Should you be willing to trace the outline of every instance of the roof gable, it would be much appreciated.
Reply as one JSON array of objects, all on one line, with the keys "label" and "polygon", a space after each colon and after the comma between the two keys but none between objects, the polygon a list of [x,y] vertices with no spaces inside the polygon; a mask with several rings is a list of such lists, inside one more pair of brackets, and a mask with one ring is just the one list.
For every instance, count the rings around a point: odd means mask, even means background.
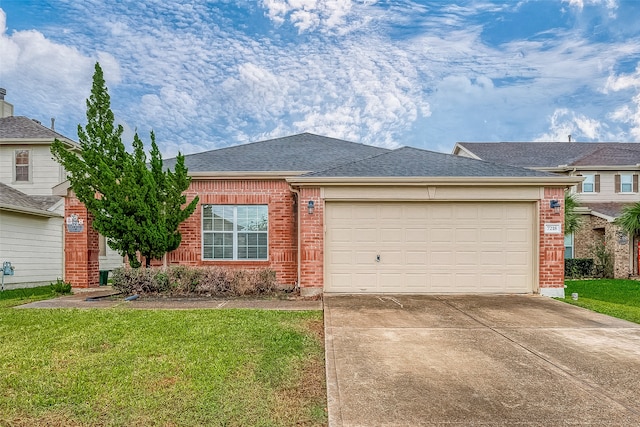
[{"label": "roof gable", "polygon": [[[348,162],[373,156],[390,151],[387,149],[306,133],[291,136],[233,146],[185,156],[185,164],[190,173],[197,172],[306,172],[326,169]],[[175,165],[175,158],[164,160],[164,166],[172,169]]]}]

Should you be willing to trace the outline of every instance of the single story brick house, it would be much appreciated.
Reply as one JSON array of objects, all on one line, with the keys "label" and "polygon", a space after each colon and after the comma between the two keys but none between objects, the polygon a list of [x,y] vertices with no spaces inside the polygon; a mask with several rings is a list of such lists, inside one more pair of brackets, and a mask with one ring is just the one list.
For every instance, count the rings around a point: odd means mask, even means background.
[{"label": "single story brick house", "polygon": [[[194,214],[181,225],[183,240],[179,248],[166,256],[168,265],[219,266],[250,268],[268,267],[276,271],[279,284],[299,287],[303,295],[323,293],[538,293],[550,296],[564,296],[563,190],[583,178],[563,176],[407,147],[391,150],[306,133],[188,155],[184,159],[193,181],[186,193],[188,200],[198,195],[201,200]],[[76,287],[97,285],[96,263],[90,258],[97,248],[89,226],[85,234],[67,235],[69,264],[67,277]],[[87,218],[82,206],[69,194],[66,214]],[[168,159],[164,165],[172,168],[176,159]]]}]

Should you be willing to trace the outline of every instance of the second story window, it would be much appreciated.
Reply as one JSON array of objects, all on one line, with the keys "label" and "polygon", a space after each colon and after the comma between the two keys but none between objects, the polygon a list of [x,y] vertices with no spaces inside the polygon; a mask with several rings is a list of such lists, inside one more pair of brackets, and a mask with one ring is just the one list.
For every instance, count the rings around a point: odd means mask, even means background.
[{"label": "second story window", "polygon": [[30,153],[29,150],[24,150],[20,149],[15,151],[15,182],[29,182],[29,169],[30,161],[29,157]]},{"label": "second story window", "polygon": [[615,187],[616,185],[615,191],[621,193],[633,193],[638,191],[638,176],[634,174],[621,174],[615,176]]},{"label": "second story window", "polygon": [[595,177],[597,176],[593,174],[586,174],[582,176],[584,176],[584,180],[582,183],[582,192],[585,193],[591,193],[596,192]]}]

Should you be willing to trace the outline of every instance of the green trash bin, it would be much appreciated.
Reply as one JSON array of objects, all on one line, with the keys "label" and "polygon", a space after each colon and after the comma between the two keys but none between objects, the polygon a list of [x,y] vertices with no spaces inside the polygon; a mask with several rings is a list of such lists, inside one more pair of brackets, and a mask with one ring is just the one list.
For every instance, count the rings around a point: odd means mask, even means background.
[{"label": "green trash bin", "polygon": [[100,270],[99,275],[99,285],[102,286],[106,286],[108,283],[108,277],[109,271],[107,270]]}]

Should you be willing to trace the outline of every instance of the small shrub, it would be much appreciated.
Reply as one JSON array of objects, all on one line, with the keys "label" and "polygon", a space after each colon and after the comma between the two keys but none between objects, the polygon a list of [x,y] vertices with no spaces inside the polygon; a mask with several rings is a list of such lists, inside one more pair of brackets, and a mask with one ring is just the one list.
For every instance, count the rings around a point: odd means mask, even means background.
[{"label": "small shrub", "polygon": [[598,240],[590,248],[595,260],[594,274],[596,277],[607,278],[613,278],[614,264],[614,260],[611,252],[607,246],[604,240]]},{"label": "small shrub", "polygon": [[577,258],[573,259],[565,259],[565,277],[568,278],[575,279],[588,277],[592,277],[594,272],[594,260],[590,258]]},{"label": "small shrub", "polygon": [[275,271],[268,269],[245,270],[241,269],[229,269],[218,267],[197,267],[176,266],[167,268],[120,268],[113,271],[112,278],[112,284],[114,288],[126,294],[161,294],[171,296],[192,296],[225,297],[274,294],[278,289]]},{"label": "small shrub", "polygon": [[65,282],[60,278],[58,278],[55,282],[50,284],[51,291],[56,294],[63,295],[72,293],[71,290],[72,288],[71,283]]}]

